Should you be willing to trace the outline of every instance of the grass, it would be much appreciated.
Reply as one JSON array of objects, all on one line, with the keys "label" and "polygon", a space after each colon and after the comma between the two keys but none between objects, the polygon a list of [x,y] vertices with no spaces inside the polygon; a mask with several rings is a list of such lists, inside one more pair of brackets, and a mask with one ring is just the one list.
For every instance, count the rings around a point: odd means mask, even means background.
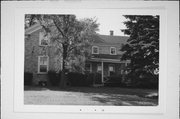
[{"label": "grass", "polygon": [[99,87],[95,88],[91,87],[70,87],[66,89],[63,90],[58,88],[34,87],[25,87],[24,96],[24,102],[25,104],[44,105],[104,105],[125,106],[154,106],[158,105],[158,99],[156,98],[146,98],[146,96],[155,93],[157,93],[157,90],[145,89],[130,89],[126,88],[108,87]]}]

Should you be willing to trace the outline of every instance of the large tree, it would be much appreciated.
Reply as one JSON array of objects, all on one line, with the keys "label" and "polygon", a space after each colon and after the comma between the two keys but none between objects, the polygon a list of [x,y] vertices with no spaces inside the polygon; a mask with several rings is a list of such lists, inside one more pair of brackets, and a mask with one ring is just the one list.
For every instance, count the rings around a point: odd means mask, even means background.
[{"label": "large tree", "polygon": [[145,15],[125,15],[124,17],[128,20],[123,23],[125,24],[127,28],[123,30],[122,31],[127,35],[129,35],[129,39],[127,40],[127,44],[124,45],[121,50],[125,52],[124,53],[122,56],[122,60],[130,60],[131,62],[128,67],[130,70],[129,74],[134,74],[132,75],[138,78],[144,76],[142,75],[150,74],[155,77],[157,77],[158,72],[159,68],[159,16]]},{"label": "large tree", "polygon": [[61,89],[66,87],[66,82],[65,71],[70,67],[74,66],[74,67],[79,65],[80,68],[84,67],[83,66],[76,63],[73,64],[73,61],[78,62],[76,61],[83,62],[84,62],[86,56],[89,54],[87,49],[91,44],[93,40],[92,36],[96,35],[96,31],[98,30],[99,23],[98,25],[96,19],[90,18],[89,18],[78,20],[75,15],[34,15],[28,16],[28,14],[26,19],[30,25],[26,25],[29,26],[33,24],[38,20],[43,27],[45,31],[46,34],[50,34],[51,38],[50,38],[57,48],[58,54],[60,54],[62,59],[62,63],[61,78],[60,85]]}]

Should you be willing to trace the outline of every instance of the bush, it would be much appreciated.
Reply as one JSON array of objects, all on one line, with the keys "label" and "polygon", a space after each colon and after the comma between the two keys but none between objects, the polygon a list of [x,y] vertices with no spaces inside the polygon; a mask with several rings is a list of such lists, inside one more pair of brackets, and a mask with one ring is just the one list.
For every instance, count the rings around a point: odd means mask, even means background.
[{"label": "bush", "polygon": [[54,71],[48,71],[48,74],[49,80],[52,86],[58,86],[60,82],[61,73],[57,73]]},{"label": "bush", "polygon": [[122,81],[122,75],[112,75],[114,76],[109,76],[108,78],[109,80],[104,83],[106,87],[107,86],[118,87],[126,86],[125,85]]},{"label": "bush", "polygon": [[32,85],[33,74],[29,72],[24,72],[24,85],[30,85],[28,86]]},{"label": "bush", "polygon": [[141,88],[147,88],[154,89],[158,89],[158,78],[156,78],[151,76],[149,77],[139,78],[139,79],[135,85],[134,86],[134,87]]},{"label": "bush", "polygon": [[92,86],[94,82],[95,74],[93,73],[87,73],[86,76],[87,77],[86,80],[86,85],[88,86]]},{"label": "bush", "polygon": [[71,72],[67,74],[68,82],[69,82],[71,86],[87,86],[87,80],[86,82],[87,75],[81,73]]},{"label": "bush", "polygon": [[140,72],[141,76],[139,76],[135,74],[130,74],[126,76],[126,83],[128,82],[129,87],[138,88],[147,88],[154,89],[158,89],[159,76],[157,74],[156,76],[149,73],[141,72],[141,74]]},{"label": "bush", "polygon": [[95,77],[94,75],[93,81],[94,79],[94,84],[102,84],[102,78],[101,77],[103,76],[99,73],[94,73]]}]

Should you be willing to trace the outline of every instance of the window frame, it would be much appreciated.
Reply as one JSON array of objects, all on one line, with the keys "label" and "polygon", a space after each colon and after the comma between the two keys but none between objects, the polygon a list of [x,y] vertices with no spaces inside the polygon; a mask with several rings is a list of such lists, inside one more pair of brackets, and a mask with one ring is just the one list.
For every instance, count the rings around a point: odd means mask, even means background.
[{"label": "window frame", "polygon": [[[38,56],[38,74],[47,74],[49,70],[49,56],[47,55],[42,55],[42,56]],[[47,57],[47,72],[40,72],[40,64],[41,66],[40,62],[40,58],[42,57]]]},{"label": "window frame", "polygon": [[[99,54],[99,47],[97,46],[92,46],[92,54]],[[94,48],[97,48],[97,53],[94,52]]]},{"label": "window frame", "polygon": [[[116,48],[117,47],[110,47],[110,55],[117,55]],[[111,53],[111,49],[115,48],[113,49],[115,49],[115,53],[113,54]]]},{"label": "window frame", "polygon": [[[102,66],[101,64],[97,64],[97,72],[102,72]],[[101,68],[101,70],[98,70],[98,66],[100,66]]]},{"label": "window frame", "polygon": [[[110,76],[110,72],[115,72],[113,73],[117,72],[115,70],[115,65],[113,64],[109,64],[108,67],[108,76]],[[111,71],[109,70],[110,66],[113,66],[113,71]]]},{"label": "window frame", "polygon": [[39,32],[39,46],[49,46],[49,39],[48,37],[47,44],[48,45],[42,45],[41,42],[45,37],[44,38],[44,33],[43,32]]},{"label": "window frame", "polygon": [[90,63],[86,63],[85,66],[85,71],[88,71],[86,69],[86,65],[89,64],[90,66],[89,72],[91,73],[92,71],[92,64]]}]

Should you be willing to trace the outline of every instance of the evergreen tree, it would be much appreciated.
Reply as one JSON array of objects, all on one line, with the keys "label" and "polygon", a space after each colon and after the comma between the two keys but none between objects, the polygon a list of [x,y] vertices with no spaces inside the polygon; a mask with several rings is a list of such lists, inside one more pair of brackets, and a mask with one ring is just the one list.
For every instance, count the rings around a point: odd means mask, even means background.
[{"label": "evergreen tree", "polygon": [[152,77],[150,78],[156,78],[157,80],[159,68],[159,16],[153,16],[147,15],[149,16],[141,15],[125,15],[124,17],[128,20],[123,23],[126,25],[127,29],[121,30],[125,33],[123,34],[129,35],[129,39],[127,40],[127,44],[123,45],[121,51],[124,51],[124,54],[123,54],[121,59],[124,60],[129,60],[132,62],[128,65],[129,71],[129,76],[135,77],[139,79],[140,78],[151,75]]}]

